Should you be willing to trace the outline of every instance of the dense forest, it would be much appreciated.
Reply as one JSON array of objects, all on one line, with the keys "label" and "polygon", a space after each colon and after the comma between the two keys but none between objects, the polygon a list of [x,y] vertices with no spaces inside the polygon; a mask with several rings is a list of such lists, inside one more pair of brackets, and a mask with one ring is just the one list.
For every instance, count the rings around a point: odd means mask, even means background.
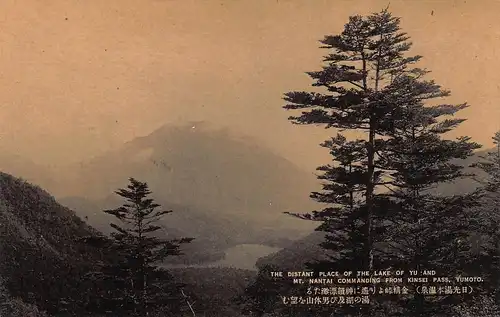
[{"label": "dense forest", "polygon": [[[467,136],[451,139],[446,135],[466,120],[456,116],[469,104],[450,104],[445,101],[451,93],[429,78],[429,71],[417,66],[422,57],[410,54],[412,44],[408,35],[400,29],[400,20],[386,9],[366,16],[351,16],[340,34],[324,36],[320,47],[326,51],[322,70],[307,72],[313,81],[311,91],[285,92],[283,108],[295,114],[288,118],[293,124],[319,126],[332,130],[331,138],[321,144],[332,160],[317,168],[320,191],[310,187],[310,199],[324,207],[306,212],[283,199],[284,212],[290,217],[313,223],[317,231],[290,244],[284,237],[270,234],[268,240],[282,250],[257,261],[258,272],[226,267],[197,268],[191,267],[167,268],[163,264],[187,252],[198,252],[196,248],[183,247],[205,237],[191,237],[188,230],[167,234],[163,226],[178,210],[168,210],[154,199],[149,184],[135,176],[113,193],[122,205],[95,211],[103,215],[107,229],[94,228],[44,190],[4,172],[0,177],[0,316],[24,317],[61,316],[220,316],[371,316],[500,316],[500,132],[492,136],[496,149],[480,150],[482,146]],[[428,296],[420,293],[410,293],[399,296],[374,296],[369,303],[334,305],[290,305],[285,298],[310,292],[310,285],[296,285],[273,276],[271,272],[308,270],[312,272],[363,271],[371,275],[386,270],[422,271],[435,270],[439,276],[480,276],[485,280],[470,294]],[[217,256],[201,242],[199,254],[188,254],[191,260]],[[210,239],[224,246],[231,244],[214,232]],[[266,200],[257,203],[259,208],[269,208]],[[241,223],[236,231],[250,230]],[[204,227],[203,232],[210,236],[210,227]],[[258,235],[252,232],[252,239],[260,242]]]}]

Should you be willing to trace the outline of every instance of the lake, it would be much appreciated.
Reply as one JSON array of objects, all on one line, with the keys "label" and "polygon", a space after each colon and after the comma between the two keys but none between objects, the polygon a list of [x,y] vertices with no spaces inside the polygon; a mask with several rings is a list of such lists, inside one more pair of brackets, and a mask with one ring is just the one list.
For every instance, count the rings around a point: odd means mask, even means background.
[{"label": "lake", "polygon": [[219,267],[231,267],[250,270],[258,270],[255,266],[256,262],[259,258],[263,257],[281,250],[281,248],[273,247],[257,244],[241,244],[230,248],[225,251],[225,258],[215,262],[200,264],[189,265],[175,264],[168,264],[162,265],[162,267],[169,268],[180,268],[187,267],[196,268]]}]

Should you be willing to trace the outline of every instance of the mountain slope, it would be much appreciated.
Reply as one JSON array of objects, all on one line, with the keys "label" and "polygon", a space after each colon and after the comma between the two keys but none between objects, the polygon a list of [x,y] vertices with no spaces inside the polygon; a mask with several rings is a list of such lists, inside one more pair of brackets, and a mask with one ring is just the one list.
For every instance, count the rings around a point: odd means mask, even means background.
[{"label": "mountain slope", "polygon": [[[89,299],[95,300],[95,292],[93,285],[84,282],[84,275],[95,270],[95,262],[106,259],[93,248],[79,242],[79,238],[100,235],[96,230],[90,227],[77,217],[74,212],[59,204],[55,199],[42,189],[5,173],[0,173],[0,315],[7,312],[6,316],[19,317],[41,317],[46,315],[39,312],[39,308],[53,314],[61,313],[65,310],[72,313],[72,316],[88,316],[81,306],[70,305],[74,303],[85,305]],[[176,280],[185,284],[185,291],[195,303],[196,313],[203,313],[207,316],[234,316],[237,312],[229,300],[242,291],[256,272],[226,268],[189,268],[171,270]],[[64,302],[69,303],[64,310]],[[111,199],[110,203],[117,203]]]},{"label": "mountain slope", "polygon": [[100,259],[100,255],[94,250],[87,246],[77,242],[79,237],[97,235],[97,231],[93,230],[77,217],[73,212],[57,203],[53,197],[38,187],[4,173],[0,173],[0,275],[5,281],[5,285],[12,296],[21,298],[28,303],[35,304],[41,308],[50,312],[54,312],[64,298],[72,297],[77,298],[85,295],[85,291],[79,283],[78,277],[85,271],[87,265]]},{"label": "mountain slope", "polygon": [[185,290],[190,299],[193,304],[193,308],[197,315],[209,317],[233,317],[241,315],[237,305],[233,302],[236,296],[243,294],[245,287],[257,276],[255,271],[230,268],[183,268],[181,269],[172,269],[171,273],[179,282],[187,284]]},{"label": "mountain slope", "polygon": [[147,182],[153,191],[169,202],[239,216],[253,220],[287,211],[295,212],[310,208],[312,204],[308,197],[310,191],[317,187],[315,176],[302,170],[287,160],[275,154],[251,140],[232,134],[226,130],[220,130],[200,124],[192,124],[184,126],[165,126],[146,136],[132,140],[119,149],[74,167],[77,174],[71,185],[65,187],[72,190],[65,195],[92,198],[104,198],[123,185],[130,176]]},{"label": "mountain slope", "polygon": [[308,262],[319,260],[327,260],[323,249],[319,245],[324,239],[325,234],[322,232],[313,232],[307,236],[292,243],[292,244],[273,254],[260,258],[257,262],[256,266],[260,269],[266,265],[275,265],[284,271],[300,271],[305,270],[307,261]]}]

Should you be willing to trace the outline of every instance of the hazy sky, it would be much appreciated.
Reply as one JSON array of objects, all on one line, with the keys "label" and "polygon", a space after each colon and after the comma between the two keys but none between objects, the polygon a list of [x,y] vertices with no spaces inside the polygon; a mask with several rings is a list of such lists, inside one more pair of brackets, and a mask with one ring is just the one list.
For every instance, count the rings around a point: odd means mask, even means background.
[{"label": "hazy sky", "polygon": [[[98,154],[135,137],[147,134],[165,123],[203,120],[254,136],[286,157],[307,168],[324,162],[318,144],[327,136],[326,131],[319,127],[297,127],[285,120],[290,114],[281,109],[283,93],[293,90],[308,90],[312,82],[304,72],[318,70],[325,51],[317,47],[325,34],[339,34],[349,15],[370,13],[387,7],[389,1],[324,0],[87,0],[2,0],[0,20],[0,148],[4,151],[20,154],[41,163],[70,162]],[[452,102],[469,102],[472,106],[460,115],[469,119],[456,133],[470,136],[489,147],[491,135],[500,127],[499,77],[500,35],[500,1],[409,0],[401,1],[391,0],[389,9],[402,19],[402,28],[414,39],[413,53],[425,56],[421,66],[429,68],[433,79],[453,92]]]}]

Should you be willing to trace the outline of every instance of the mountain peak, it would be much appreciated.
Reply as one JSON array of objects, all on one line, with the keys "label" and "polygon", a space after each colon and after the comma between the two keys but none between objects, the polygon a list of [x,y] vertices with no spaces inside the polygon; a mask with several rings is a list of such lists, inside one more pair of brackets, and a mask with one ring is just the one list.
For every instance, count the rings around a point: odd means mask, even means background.
[{"label": "mountain peak", "polygon": [[82,167],[75,168],[80,175],[73,185],[65,186],[76,190],[64,196],[81,196],[91,198],[102,198],[125,184],[128,177],[134,177],[147,182],[155,193],[174,203],[246,217],[267,219],[270,213],[275,215],[285,211],[300,212],[312,210],[313,206],[308,194],[319,186],[314,175],[301,169],[291,162],[254,140],[238,134],[227,128],[219,128],[203,121],[192,121],[187,124],[177,125],[166,125],[143,137],[134,139],[116,151],[110,152],[96,159],[89,161]]}]

